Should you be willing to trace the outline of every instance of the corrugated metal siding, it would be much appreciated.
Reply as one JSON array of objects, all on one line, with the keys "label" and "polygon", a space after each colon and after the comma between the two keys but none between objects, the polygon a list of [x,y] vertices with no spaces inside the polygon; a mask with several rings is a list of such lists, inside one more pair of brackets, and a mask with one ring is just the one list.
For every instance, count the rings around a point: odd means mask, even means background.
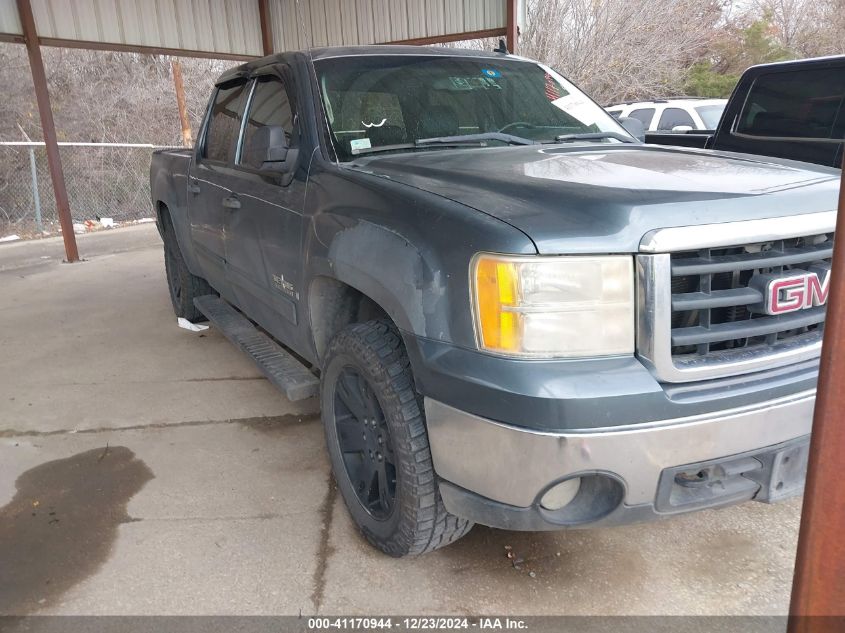
[{"label": "corrugated metal siding", "polygon": [[[179,49],[226,54],[258,56],[262,54],[258,0],[31,0],[38,33],[41,37],[105,43]],[[295,50],[328,45],[359,45],[433,37],[506,27],[506,0],[300,0],[298,12],[296,0],[268,0],[276,51]],[[0,33],[21,34],[21,29],[14,0],[0,0]]]},{"label": "corrugated metal siding", "polygon": [[[262,55],[259,11],[257,2],[246,0],[31,0],[37,31],[40,37],[117,44],[179,49],[238,55]],[[21,33],[14,0],[0,0],[0,33]]]},{"label": "corrugated metal siding", "polygon": [[16,35],[22,34],[22,30],[16,6],[15,0],[0,0],[0,33]]},{"label": "corrugated metal siding", "polygon": [[310,46],[316,47],[331,45],[361,45],[448,35],[506,27],[506,0],[300,0],[298,12],[296,0],[269,0],[275,51],[306,49],[309,45],[307,33],[311,34]]}]

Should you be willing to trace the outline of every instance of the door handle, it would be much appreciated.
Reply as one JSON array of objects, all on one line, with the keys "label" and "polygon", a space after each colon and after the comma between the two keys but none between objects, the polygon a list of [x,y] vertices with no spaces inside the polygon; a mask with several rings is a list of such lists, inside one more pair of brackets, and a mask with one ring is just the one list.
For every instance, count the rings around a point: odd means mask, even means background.
[{"label": "door handle", "polygon": [[188,186],[188,192],[194,194],[198,194],[202,191],[201,190],[200,186],[194,183],[189,183]]},{"label": "door handle", "polygon": [[241,202],[235,197],[231,196],[223,199],[222,204],[225,208],[234,209],[241,209]]}]

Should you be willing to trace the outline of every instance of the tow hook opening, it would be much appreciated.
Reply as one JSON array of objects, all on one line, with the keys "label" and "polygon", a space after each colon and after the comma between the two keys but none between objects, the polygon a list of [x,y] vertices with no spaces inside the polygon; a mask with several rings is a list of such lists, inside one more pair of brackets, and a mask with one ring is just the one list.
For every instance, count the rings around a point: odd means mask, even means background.
[{"label": "tow hook opening", "polygon": [[774,502],[800,493],[803,487],[808,441],[807,436],[750,453],[735,455],[713,460],[669,468],[663,471],[659,483],[655,507],[658,512],[671,513],[741,502],[752,499],[764,502]]},{"label": "tow hook opening", "polygon": [[703,469],[696,472],[685,471],[675,474],[675,483],[681,486],[695,488],[705,486],[709,483],[711,479],[709,470]]}]

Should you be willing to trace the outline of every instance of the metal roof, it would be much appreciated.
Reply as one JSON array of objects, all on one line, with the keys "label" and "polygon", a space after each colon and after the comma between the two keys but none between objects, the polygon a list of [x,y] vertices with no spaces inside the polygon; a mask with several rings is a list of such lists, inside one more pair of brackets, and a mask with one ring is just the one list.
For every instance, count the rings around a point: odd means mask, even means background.
[{"label": "metal roof", "polygon": [[[274,51],[300,50],[310,47],[375,44],[387,42],[456,39],[462,34],[501,32],[506,28],[507,0],[299,0],[190,0],[30,0],[41,44],[128,50],[142,48],[231,57],[261,57],[265,52],[262,42],[261,7],[266,7]],[[0,0],[0,39],[18,40],[22,31],[15,0]]]}]

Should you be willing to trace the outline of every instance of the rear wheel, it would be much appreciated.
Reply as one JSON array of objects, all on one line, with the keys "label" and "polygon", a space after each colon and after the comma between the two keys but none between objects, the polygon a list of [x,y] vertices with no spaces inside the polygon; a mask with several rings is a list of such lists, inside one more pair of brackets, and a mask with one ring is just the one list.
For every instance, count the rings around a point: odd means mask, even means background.
[{"label": "rear wheel", "polygon": [[471,530],[472,523],[447,512],[440,497],[431,457],[421,400],[415,389],[409,361],[400,337],[392,324],[383,319],[351,326],[339,333],[329,345],[321,378],[321,407],[329,455],[338,487],[353,519],[369,542],[383,552],[396,557],[425,553],[454,542]]},{"label": "rear wheel", "polygon": [[164,248],[166,274],[170,296],[174,311],[177,317],[182,317],[191,321],[201,320],[205,318],[194,305],[193,301],[195,297],[216,293],[204,278],[193,275],[188,269],[181,254],[169,213],[163,213],[161,222]]}]

